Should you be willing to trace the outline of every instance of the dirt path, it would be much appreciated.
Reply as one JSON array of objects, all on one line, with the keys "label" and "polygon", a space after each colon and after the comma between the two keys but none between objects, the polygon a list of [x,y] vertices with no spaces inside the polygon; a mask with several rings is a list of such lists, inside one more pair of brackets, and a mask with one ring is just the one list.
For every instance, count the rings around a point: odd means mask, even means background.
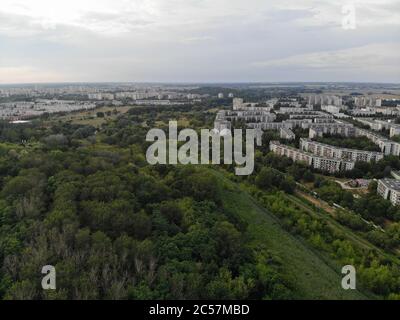
[{"label": "dirt path", "polygon": [[300,196],[304,198],[312,203],[316,206],[323,209],[329,213],[333,216],[335,216],[335,209],[330,206],[329,204],[322,200],[316,198],[308,194],[298,190],[296,190],[295,194]]}]

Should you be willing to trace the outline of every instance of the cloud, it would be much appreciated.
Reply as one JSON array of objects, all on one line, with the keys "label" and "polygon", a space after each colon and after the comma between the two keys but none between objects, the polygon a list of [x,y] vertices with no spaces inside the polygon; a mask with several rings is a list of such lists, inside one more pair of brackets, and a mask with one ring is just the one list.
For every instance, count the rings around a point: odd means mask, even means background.
[{"label": "cloud", "polygon": [[[118,34],[130,31],[136,27],[152,23],[151,18],[155,12],[151,10],[151,6],[147,5],[148,1],[141,1],[133,0],[129,1],[119,0],[112,1],[108,0],[67,0],[54,1],[50,0],[37,0],[33,1],[21,0],[2,0],[2,5],[0,11],[3,15],[12,16],[13,20],[8,19],[7,24],[9,25],[15,23],[15,28],[19,29],[21,21],[18,18],[24,19],[25,23],[29,23],[37,32],[44,32],[48,29],[54,29],[61,25],[80,28],[101,34]],[[0,22],[0,31],[2,30],[1,26],[6,23]]]},{"label": "cloud", "polygon": [[[0,67],[7,68],[8,75],[23,82],[42,81],[46,75],[51,79],[84,81],[196,81],[291,80],[294,73],[302,69],[304,78],[312,71],[314,77],[336,81],[366,78],[370,81],[382,81],[388,78],[394,79],[393,70],[398,71],[399,62],[394,52],[398,52],[400,16],[400,0],[267,0],[67,0],[3,0],[0,9]],[[356,9],[357,29],[345,31],[342,26],[342,6],[352,2]],[[23,75],[24,70],[27,76],[25,81]],[[334,70],[345,70],[340,73]]]},{"label": "cloud", "polygon": [[48,82],[53,82],[68,81],[65,74],[54,73],[50,71],[46,71],[42,69],[36,69],[32,67],[28,66],[22,66],[18,67],[0,67],[0,84],[21,83]]},{"label": "cloud", "polygon": [[372,44],[364,46],[337,50],[314,52],[290,56],[283,58],[255,62],[250,64],[254,68],[274,71],[279,70],[290,70],[299,80],[299,75],[305,79],[326,81],[342,76],[337,81],[392,82],[400,82],[400,58],[398,54],[400,47],[400,43],[386,43],[384,44]]},{"label": "cloud", "polygon": [[266,61],[259,61],[252,64],[255,67],[287,67],[321,69],[361,69],[382,68],[393,69],[400,72],[400,58],[398,53],[400,50],[400,43],[389,43],[385,44],[374,44],[358,47],[339,50],[315,52],[296,55],[278,59],[273,59]]},{"label": "cloud", "polygon": [[281,0],[277,6],[283,8],[290,10],[308,10],[311,14],[298,21],[298,25],[309,27],[328,26],[336,28],[341,28],[342,24],[343,16],[342,10],[344,6],[351,5],[355,8],[356,20],[358,28],[368,28],[380,26],[400,26],[400,2],[397,0],[342,0],[335,1],[327,0],[299,0],[295,1],[289,0]]},{"label": "cloud", "polygon": [[[354,4],[357,15],[357,24],[361,27],[368,27],[382,25],[400,25],[400,6],[399,1],[393,0],[341,0],[337,1],[319,0],[274,0],[270,1],[258,0],[245,1],[241,0],[143,0],[57,0],[2,0],[0,11],[4,14],[22,18],[30,25],[42,30],[50,29],[63,25],[81,28],[107,35],[111,34],[116,35],[132,31],[139,27],[147,26],[149,30],[166,27],[181,26],[186,26],[206,28],[217,25],[239,23],[244,21],[277,20],[295,20],[298,26],[312,27],[323,26],[340,27],[343,16],[341,7],[346,4]],[[17,18],[7,21],[8,29],[18,28],[20,22]],[[3,26],[0,30],[5,31],[4,24],[0,22]]]},{"label": "cloud", "polygon": [[217,40],[213,37],[209,36],[194,36],[192,37],[182,38],[181,41],[182,43],[187,44],[195,44],[202,43],[210,41]]}]

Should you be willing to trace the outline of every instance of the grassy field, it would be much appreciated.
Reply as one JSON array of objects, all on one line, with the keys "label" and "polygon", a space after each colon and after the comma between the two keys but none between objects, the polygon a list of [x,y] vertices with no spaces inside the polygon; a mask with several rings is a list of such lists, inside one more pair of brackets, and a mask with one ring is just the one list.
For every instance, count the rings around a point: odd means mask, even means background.
[{"label": "grassy field", "polygon": [[[190,120],[189,120],[185,117],[184,116],[174,119],[170,119],[177,121],[178,125],[178,127],[185,127],[185,128],[190,126]],[[168,126],[169,122],[170,121],[165,121],[157,120],[155,123],[157,127],[164,126]]]},{"label": "grassy field", "polygon": [[339,268],[332,267],[333,262],[329,264],[314,250],[302,241],[283,229],[280,225],[278,220],[270,213],[258,204],[250,195],[228,180],[220,173],[216,173],[218,177],[226,186],[223,192],[223,203],[225,207],[233,212],[244,221],[248,224],[247,236],[251,239],[252,245],[259,247],[262,246],[280,258],[286,271],[290,274],[295,275],[294,280],[297,290],[295,293],[299,299],[367,299],[368,297],[359,291],[353,290],[346,291],[341,288],[341,281],[342,277]]},{"label": "grassy field", "polygon": [[[129,106],[111,107],[104,106],[90,110],[85,110],[77,112],[69,113],[65,115],[61,116],[57,115],[51,117],[49,121],[57,121],[70,122],[76,124],[87,125],[91,125],[95,127],[100,127],[104,123],[115,118],[119,115],[125,113],[133,107]],[[97,117],[97,112],[103,112],[105,117]],[[107,116],[107,112],[111,112],[111,114]]]}]

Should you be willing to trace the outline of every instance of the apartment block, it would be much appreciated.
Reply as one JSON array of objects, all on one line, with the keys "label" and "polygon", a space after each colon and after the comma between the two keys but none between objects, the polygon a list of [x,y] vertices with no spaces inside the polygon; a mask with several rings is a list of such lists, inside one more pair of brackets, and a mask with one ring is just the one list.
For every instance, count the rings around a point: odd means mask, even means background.
[{"label": "apartment block", "polygon": [[321,110],[325,111],[329,113],[334,114],[339,113],[341,109],[339,106],[331,105],[321,105]]},{"label": "apartment block", "polygon": [[400,144],[396,142],[390,140],[377,134],[364,129],[356,128],[356,136],[362,136],[366,137],[379,146],[382,152],[386,155],[392,155],[399,156],[400,154]]},{"label": "apartment block", "polygon": [[316,137],[321,137],[325,134],[338,135],[346,136],[347,137],[351,136],[355,136],[356,132],[356,128],[351,124],[337,123],[328,123],[320,124],[322,123],[318,123],[311,126],[310,127],[309,134],[309,138],[312,139]]},{"label": "apartment block", "polygon": [[395,206],[396,206],[400,204],[400,181],[395,179],[380,179],[378,182],[377,193],[382,197],[385,199],[390,200],[391,204]]},{"label": "apartment block", "polygon": [[309,139],[301,138],[300,141],[300,149],[304,151],[309,152],[315,155],[325,157],[339,159],[352,162],[361,161],[365,162],[378,161],[384,157],[384,153],[353,149],[337,147],[313,141]]},{"label": "apartment block", "polygon": [[289,140],[293,140],[297,137],[296,136],[292,130],[291,129],[281,128],[280,131],[280,138],[283,139]]},{"label": "apartment block", "polygon": [[302,107],[280,107],[279,110],[276,110],[276,113],[285,114],[301,114],[306,113],[311,114],[315,112],[312,107],[313,106],[309,106],[304,108]]},{"label": "apartment block", "polygon": [[282,144],[277,141],[270,141],[270,150],[276,154],[280,156],[285,156],[290,158],[296,162],[302,162],[314,168],[322,171],[326,171],[330,173],[334,173],[343,170],[352,170],[354,167],[354,162],[345,160],[325,157],[313,155],[313,154]]},{"label": "apartment block", "polygon": [[317,105],[317,104],[321,105],[325,104],[337,106],[341,106],[343,102],[342,103],[342,98],[338,96],[326,95],[311,95],[307,97],[308,99],[308,103],[312,105]]},{"label": "apartment block", "polygon": [[248,122],[247,127],[251,129],[271,130],[279,130],[282,128],[286,128],[290,129],[292,128],[290,124],[283,122],[259,122],[257,123],[249,123]]},{"label": "apartment block", "polygon": [[390,129],[390,137],[397,136],[395,135],[400,135],[400,125],[396,125],[398,126],[392,126]]},{"label": "apartment block", "polygon": [[370,97],[366,96],[362,96],[360,97],[355,97],[354,100],[354,105],[357,107],[377,107],[381,106],[382,100],[378,98]]},{"label": "apartment block", "polygon": [[298,162],[302,162],[306,164],[307,165],[311,166],[313,162],[313,157],[312,155],[295,148],[279,143],[279,141],[271,141],[270,144],[270,151],[280,156],[285,156],[292,159],[293,161]]},{"label": "apartment block", "polygon": [[223,110],[225,119],[231,121],[235,121],[242,120],[248,122],[271,122],[275,120],[276,118],[276,114],[265,111],[257,111],[239,110],[235,110],[233,111],[224,111]]}]

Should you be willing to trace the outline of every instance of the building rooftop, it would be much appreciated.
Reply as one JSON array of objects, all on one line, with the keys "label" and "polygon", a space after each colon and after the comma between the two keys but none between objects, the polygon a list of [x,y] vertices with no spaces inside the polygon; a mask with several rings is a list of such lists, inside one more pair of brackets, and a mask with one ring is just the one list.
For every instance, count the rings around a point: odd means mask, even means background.
[{"label": "building rooftop", "polygon": [[304,141],[308,143],[313,143],[313,144],[326,147],[339,150],[339,149],[343,151],[350,152],[365,153],[379,155],[385,155],[381,152],[375,151],[371,151],[356,149],[341,147],[327,144],[323,143],[307,138],[300,138],[300,141]]},{"label": "building rooftop", "polygon": [[283,127],[280,129],[280,130],[287,134],[294,134],[294,133],[291,129]]},{"label": "building rooftop", "polygon": [[271,146],[272,144],[294,151],[316,159],[328,160],[333,161],[347,163],[353,163],[353,161],[348,161],[341,159],[324,156],[319,156],[314,154],[297,148],[284,144],[280,143],[280,142],[275,140],[271,140],[270,143]]},{"label": "building rooftop", "polygon": [[396,191],[400,191],[400,180],[392,179],[381,179],[380,181],[388,188],[396,190]]}]

